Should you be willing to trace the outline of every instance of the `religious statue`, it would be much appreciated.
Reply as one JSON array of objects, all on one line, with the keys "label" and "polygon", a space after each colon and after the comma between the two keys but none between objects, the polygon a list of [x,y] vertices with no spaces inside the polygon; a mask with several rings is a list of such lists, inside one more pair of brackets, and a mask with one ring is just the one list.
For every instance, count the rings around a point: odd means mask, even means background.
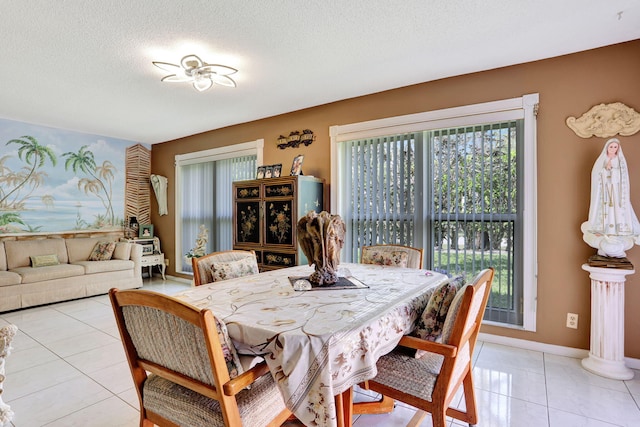
[{"label": "religious statue", "polygon": [[326,286],[334,284],[338,281],[337,269],[339,264],[340,252],[343,246],[346,229],[345,224],[339,215],[333,215],[323,211],[318,214],[313,210],[300,219],[297,225],[298,242],[310,265],[315,263],[315,272],[310,275],[309,280],[312,284],[319,286]]},{"label": "religious statue", "polygon": [[620,142],[617,138],[611,138],[606,143],[600,155],[594,164],[591,175],[591,196],[588,221],[584,222],[581,227],[584,241],[592,247],[598,249],[598,255],[605,257],[624,258],[626,255],[625,251],[631,248],[635,244],[640,244],[640,225],[630,201],[630,189],[627,165]]}]

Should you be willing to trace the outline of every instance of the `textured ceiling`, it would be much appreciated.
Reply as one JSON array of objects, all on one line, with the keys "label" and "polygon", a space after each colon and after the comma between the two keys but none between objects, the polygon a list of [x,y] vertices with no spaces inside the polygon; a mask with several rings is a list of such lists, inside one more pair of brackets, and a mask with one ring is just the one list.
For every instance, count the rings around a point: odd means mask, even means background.
[{"label": "textured ceiling", "polygon": [[[211,0],[56,0],[1,0],[0,5],[0,117],[139,142],[156,143],[321,104],[436,79],[552,57],[640,38],[640,0],[396,0],[249,0],[230,2]],[[183,55],[198,54],[205,62],[225,64],[240,70],[234,75],[238,88],[217,87],[200,94],[188,84],[160,82],[166,73],[151,65],[152,60],[177,63]]]}]

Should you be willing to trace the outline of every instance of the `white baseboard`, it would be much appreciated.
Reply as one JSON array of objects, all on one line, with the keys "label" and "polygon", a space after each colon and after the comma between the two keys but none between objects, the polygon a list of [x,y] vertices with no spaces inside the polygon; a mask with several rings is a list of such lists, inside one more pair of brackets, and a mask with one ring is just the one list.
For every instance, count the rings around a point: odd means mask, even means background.
[{"label": "white baseboard", "polygon": [[[523,349],[543,352],[556,355],[577,358],[585,358],[589,356],[589,351],[584,349],[579,349],[549,344],[526,340],[495,335],[483,333],[479,333],[478,340],[485,342],[509,346]],[[640,369],[640,359],[625,357],[625,363],[628,368],[635,369]]]},{"label": "white baseboard", "polygon": [[173,280],[174,281],[175,281],[187,284],[191,284],[193,281],[193,279],[188,279],[180,277],[168,275],[167,273],[166,278]]}]

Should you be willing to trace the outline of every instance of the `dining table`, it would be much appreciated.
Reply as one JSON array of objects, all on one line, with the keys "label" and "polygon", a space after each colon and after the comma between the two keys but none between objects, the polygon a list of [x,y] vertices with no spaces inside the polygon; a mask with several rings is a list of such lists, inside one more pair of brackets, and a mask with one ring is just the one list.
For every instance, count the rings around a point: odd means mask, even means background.
[{"label": "dining table", "polygon": [[179,293],[173,296],[196,307],[210,309],[217,318],[225,323],[230,337],[239,353],[263,356],[287,406],[305,426],[350,426],[352,418],[353,386],[375,377],[377,360],[396,346],[403,335],[410,333],[436,287],[448,280],[448,276],[434,271],[368,264],[343,263],[339,265],[340,286],[312,287],[305,280],[314,270],[312,266],[299,266],[262,272],[258,274],[205,284]]}]

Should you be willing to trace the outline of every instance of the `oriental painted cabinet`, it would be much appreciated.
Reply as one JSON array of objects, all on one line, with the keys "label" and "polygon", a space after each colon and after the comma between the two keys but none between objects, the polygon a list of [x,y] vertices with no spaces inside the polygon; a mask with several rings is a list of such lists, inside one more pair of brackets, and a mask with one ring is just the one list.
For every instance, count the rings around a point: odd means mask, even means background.
[{"label": "oriental painted cabinet", "polygon": [[306,176],[290,176],[277,178],[270,178],[233,182],[234,201],[233,222],[234,226],[233,249],[252,250],[256,252],[260,269],[267,270],[305,264],[307,260],[298,245],[296,227],[299,219],[310,211],[321,212],[324,208],[324,180]]}]

